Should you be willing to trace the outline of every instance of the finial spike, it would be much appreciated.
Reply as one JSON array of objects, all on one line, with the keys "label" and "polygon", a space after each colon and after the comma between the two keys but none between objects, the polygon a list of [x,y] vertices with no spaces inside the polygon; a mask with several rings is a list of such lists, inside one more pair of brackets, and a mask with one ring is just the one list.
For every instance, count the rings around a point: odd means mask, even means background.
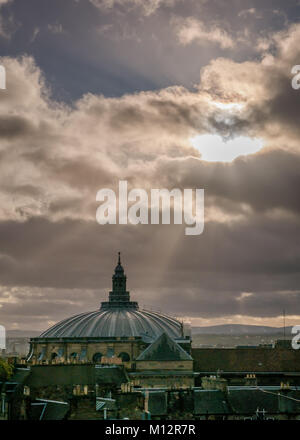
[{"label": "finial spike", "polygon": [[121,262],[121,256],[120,258],[121,253],[119,251],[118,253],[118,263],[120,266]]}]

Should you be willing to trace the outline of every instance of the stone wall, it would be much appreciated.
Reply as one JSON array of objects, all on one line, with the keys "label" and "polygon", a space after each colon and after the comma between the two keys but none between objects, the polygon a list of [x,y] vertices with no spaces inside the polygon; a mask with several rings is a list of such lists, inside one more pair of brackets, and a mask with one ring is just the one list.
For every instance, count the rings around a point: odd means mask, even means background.
[{"label": "stone wall", "polygon": [[136,370],[143,370],[141,371],[148,370],[181,370],[192,371],[193,369],[193,361],[191,360],[179,360],[174,361],[137,361],[136,364]]},{"label": "stone wall", "polygon": [[[39,362],[39,354],[45,349],[45,355],[41,362],[55,363],[63,361],[75,361],[71,357],[71,353],[77,353],[78,357],[83,350],[86,350],[86,360],[93,363],[93,356],[98,353],[100,353],[105,357],[119,356],[120,353],[127,353],[131,361],[123,363],[130,369],[132,361],[135,358],[145,349],[146,345],[141,340],[129,338],[125,341],[115,337],[115,340],[94,342],[83,341],[81,342],[65,342],[61,340],[45,342],[46,341],[33,341],[32,344],[33,354],[30,362],[34,364]],[[53,359],[54,355],[59,353],[63,349],[63,354],[62,358]]]},{"label": "stone wall", "polygon": [[194,377],[189,375],[184,376],[184,375],[177,376],[174,372],[169,375],[155,375],[155,371],[151,376],[149,375],[140,375],[134,378],[135,383],[138,383],[140,387],[151,388],[157,388],[161,387],[174,388],[190,388],[194,386]]}]

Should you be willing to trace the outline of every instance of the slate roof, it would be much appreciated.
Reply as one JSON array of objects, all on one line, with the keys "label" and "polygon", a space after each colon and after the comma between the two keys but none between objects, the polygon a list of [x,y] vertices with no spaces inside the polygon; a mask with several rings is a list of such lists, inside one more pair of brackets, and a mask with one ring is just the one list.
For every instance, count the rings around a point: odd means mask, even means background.
[{"label": "slate roof", "polygon": [[16,368],[14,373],[10,380],[12,382],[16,382],[22,384],[24,383],[27,378],[30,374],[31,373],[31,369],[29,368]]},{"label": "slate roof", "polygon": [[[300,390],[298,389],[293,389],[293,388],[285,392],[280,391],[279,403],[279,407],[280,411],[300,414]],[[290,397],[287,400],[286,396]]]},{"label": "slate roof", "polygon": [[102,309],[90,312],[86,312],[75,316],[70,317],[56,324],[41,334],[39,338],[33,339],[36,341],[40,338],[62,338],[93,337],[137,337],[146,334],[152,338],[157,338],[162,332],[166,332],[172,337],[178,338],[182,337],[182,324],[177,320],[164,314],[146,310],[124,308]]},{"label": "slate roof", "polygon": [[257,409],[266,411],[266,415],[282,413],[300,413],[300,406],[298,400],[300,400],[300,391],[292,387],[286,393],[277,386],[252,387],[240,386],[227,387],[227,392],[223,392],[219,390],[194,389],[194,414],[199,415],[214,415],[219,414],[221,415],[232,414],[252,416],[256,413]]},{"label": "slate roof", "polygon": [[136,360],[139,361],[162,361],[193,360],[191,356],[178,344],[165,333],[162,333],[159,337],[140,354]]},{"label": "slate roof", "polygon": [[95,368],[95,380],[97,384],[113,384],[119,386],[124,383],[128,383],[128,377],[124,368],[117,366],[108,366],[96,365]]},{"label": "slate roof", "polygon": [[123,383],[129,382],[127,374],[123,368],[118,366],[85,365],[73,364],[69,365],[38,365],[32,366],[30,375],[26,381],[26,385],[33,387],[43,387],[53,385],[60,385],[64,386],[71,385],[95,385],[96,383],[101,384],[115,384],[119,386]]},{"label": "slate roof", "polygon": [[8,398],[12,398],[17,391],[21,389],[21,385],[23,385],[26,381],[26,379],[30,376],[31,372],[30,368],[16,368],[13,375],[8,381],[4,382],[0,382],[0,391],[6,393]]},{"label": "slate roof", "polygon": [[160,370],[158,369],[154,369],[156,370],[145,370],[130,372],[128,373],[129,377],[146,377],[163,376],[167,377],[174,376],[182,376],[186,377],[187,376],[191,376],[196,377],[197,373],[192,372],[194,371],[184,370],[168,370],[164,369]]},{"label": "slate roof", "polygon": [[167,413],[167,393],[163,391],[149,391],[149,394],[148,409],[151,414],[151,415],[158,416],[166,415]]},{"label": "slate roof", "polygon": [[102,410],[104,409],[113,410],[117,408],[116,405],[116,400],[111,398],[97,397],[96,398],[96,411]]},{"label": "slate roof", "polygon": [[233,348],[192,348],[192,356],[194,360],[194,371],[215,372],[219,370],[226,372],[300,372],[300,350],[286,349],[254,348],[243,349]]},{"label": "slate roof", "polygon": [[275,391],[274,394],[266,393],[254,387],[251,389],[247,387],[242,388],[242,387],[234,389],[230,389],[227,396],[228,402],[232,410],[232,413],[239,414],[254,414],[258,408],[265,411],[270,414],[274,414],[278,412],[278,397]]},{"label": "slate roof", "polygon": [[227,403],[225,395],[222,391],[216,390],[194,390],[194,414],[198,415],[215,414],[226,414],[231,413]]},{"label": "slate roof", "polygon": [[8,382],[1,382],[0,385],[0,391],[5,393],[8,399],[9,399],[13,398],[14,394],[20,389],[20,384],[16,382],[12,382],[10,381]]},{"label": "slate roof", "polygon": [[62,420],[65,416],[69,410],[70,406],[67,402],[55,401],[43,399],[36,399],[36,401],[31,404],[30,417],[31,420]]},{"label": "slate roof", "polygon": [[33,387],[43,387],[53,385],[95,385],[95,366],[93,365],[76,364],[72,365],[33,365],[31,368],[31,373],[26,381],[26,385]]}]

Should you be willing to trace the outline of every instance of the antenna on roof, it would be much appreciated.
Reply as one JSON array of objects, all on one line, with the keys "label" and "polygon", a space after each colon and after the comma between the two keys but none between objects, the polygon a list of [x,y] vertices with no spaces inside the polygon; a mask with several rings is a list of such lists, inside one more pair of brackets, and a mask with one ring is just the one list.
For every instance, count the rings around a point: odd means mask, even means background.
[{"label": "antenna on roof", "polygon": [[285,309],[283,309],[283,318],[284,328],[283,326],[284,334],[284,341],[286,338],[286,327],[285,320],[286,322],[285,317]]}]

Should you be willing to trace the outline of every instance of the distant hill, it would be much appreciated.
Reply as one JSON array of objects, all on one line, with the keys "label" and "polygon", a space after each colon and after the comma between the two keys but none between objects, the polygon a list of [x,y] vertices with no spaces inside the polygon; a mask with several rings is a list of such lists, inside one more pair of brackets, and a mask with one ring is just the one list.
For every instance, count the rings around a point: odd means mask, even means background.
[{"label": "distant hill", "polygon": [[24,337],[25,338],[36,337],[40,335],[41,333],[40,331],[28,330],[7,330],[6,333],[6,337],[11,338],[20,338]]},{"label": "distant hill", "polygon": [[[196,335],[197,334],[201,335],[202,334],[225,335],[266,335],[279,334],[283,335],[284,333],[283,327],[276,328],[278,327],[260,326],[254,325],[232,324],[224,324],[226,325],[221,325],[201,327],[192,327],[192,334]],[[288,326],[285,331],[287,336],[292,334],[291,333],[292,326]]]}]

